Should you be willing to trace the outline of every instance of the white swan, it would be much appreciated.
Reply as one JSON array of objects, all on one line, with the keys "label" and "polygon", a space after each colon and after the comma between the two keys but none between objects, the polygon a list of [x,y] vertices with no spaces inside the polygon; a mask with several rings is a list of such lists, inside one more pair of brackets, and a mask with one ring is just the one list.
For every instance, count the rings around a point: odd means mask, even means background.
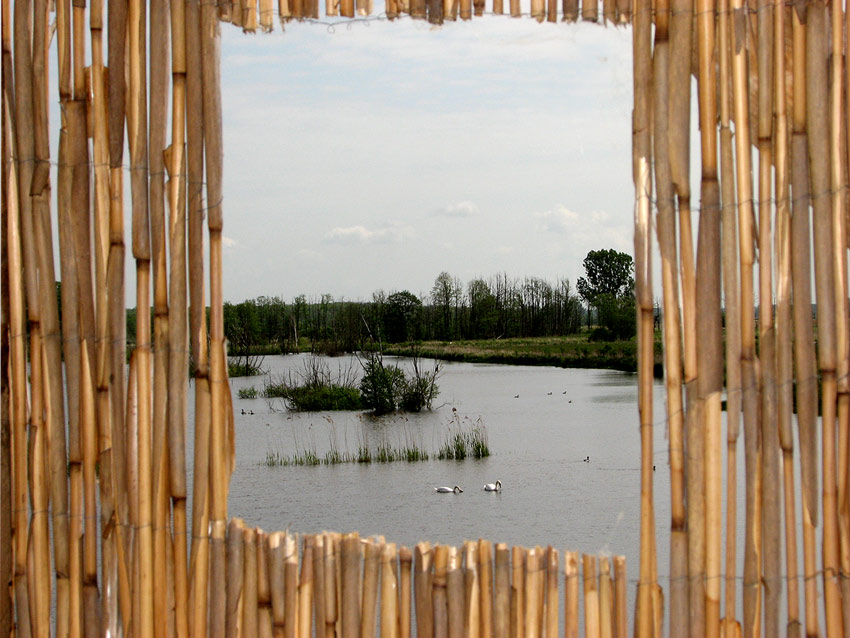
[{"label": "white swan", "polygon": [[438,487],[434,488],[436,492],[441,493],[460,493],[464,491],[457,485],[453,487]]},{"label": "white swan", "polygon": [[489,483],[484,485],[483,489],[486,491],[501,491],[502,487],[502,484],[500,480],[498,480],[494,483]]}]

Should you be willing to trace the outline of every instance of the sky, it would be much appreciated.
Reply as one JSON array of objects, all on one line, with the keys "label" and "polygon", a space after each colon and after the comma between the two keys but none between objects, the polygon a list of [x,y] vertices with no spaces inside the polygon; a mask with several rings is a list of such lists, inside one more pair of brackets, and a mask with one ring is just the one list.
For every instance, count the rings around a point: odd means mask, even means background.
[{"label": "sky", "polygon": [[273,34],[244,34],[233,25],[222,24],[221,68],[224,132],[224,297],[232,303],[266,294],[289,300],[302,293],[309,299],[328,293],[336,299],[369,300],[375,291],[427,294],[442,270],[463,281],[504,273],[511,277],[568,278],[574,286],[587,251],[606,248],[633,253],[633,189],[631,176],[632,30],[580,23],[539,24],[527,17],[486,16],[436,27],[410,18],[340,24],[288,23],[284,34],[277,21]]}]

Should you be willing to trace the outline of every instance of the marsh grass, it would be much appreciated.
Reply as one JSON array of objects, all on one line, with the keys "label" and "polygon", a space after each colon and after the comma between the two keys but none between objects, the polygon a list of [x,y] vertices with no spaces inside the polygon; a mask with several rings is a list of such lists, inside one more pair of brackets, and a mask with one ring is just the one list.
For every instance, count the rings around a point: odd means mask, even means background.
[{"label": "marsh grass", "polygon": [[238,388],[237,394],[239,399],[253,399],[257,398],[259,394],[257,388],[252,386],[248,387]]},{"label": "marsh grass", "polygon": [[320,357],[314,355],[305,359],[301,370],[290,371],[285,375],[267,379],[261,395],[268,399],[283,399],[288,409],[296,411],[319,411],[360,410],[363,406],[356,380],[356,369],[351,365],[344,369],[340,363],[336,372],[332,371],[328,363]]},{"label": "marsh grass", "polygon": [[481,419],[472,420],[467,417],[461,419],[455,411],[448,425],[446,436],[439,450],[429,453],[413,433],[405,431],[404,440],[395,446],[386,438],[382,438],[376,445],[372,446],[358,436],[356,451],[341,450],[338,443],[336,428],[331,417],[324,417],[329,425],[329,450],[321,456],[317,453],[312,431],[308,435],[310,443],[303,447],[296,436],[295,446],[296,450],[293,454],[285,454],[279,450],[269,450],[261,464],[271,467],[332,465],[347,463],[356,463],[360,464],[427,461],[433,459],[447,460],[480,459],[490,455],[486,430]]}]

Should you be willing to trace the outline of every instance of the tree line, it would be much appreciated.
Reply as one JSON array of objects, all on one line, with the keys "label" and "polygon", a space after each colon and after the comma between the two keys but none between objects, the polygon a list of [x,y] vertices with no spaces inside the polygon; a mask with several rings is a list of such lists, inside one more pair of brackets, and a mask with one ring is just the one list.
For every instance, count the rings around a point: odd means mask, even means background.
[{"label": "tree line", "polygon": [[442,271],[428,293],[417,295],[407,290],[388,292],[381,290],[374,292],[370,301],[349,301],[326,294],[314,300],[301,295],[288,302],[279,297],[260,296],[240,303],[224,303],[224,324],[230,352],[234,354],[263,344],[287,352],[296,350],[299,343],[307,339],[314,350],[329,352],[354,351],[367,342],[395,343],[424,340],[482,339],[568,335],[578,332],[587,316],[579,295],[574,292],[568,279],[560,279],[552,282],[536,277],[513,279],[504,274],[470,280],[465,286],[458,278]]}]

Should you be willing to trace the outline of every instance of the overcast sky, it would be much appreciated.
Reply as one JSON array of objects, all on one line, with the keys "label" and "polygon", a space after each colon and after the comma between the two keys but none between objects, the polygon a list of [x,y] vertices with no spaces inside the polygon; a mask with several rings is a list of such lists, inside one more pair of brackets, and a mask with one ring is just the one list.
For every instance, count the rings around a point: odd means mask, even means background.
[{"label": "overcast sky", "polygon": [[316,298],[324,292],[343,299],[369,299],[375,290],[427,293],[442,270],[463,281],[504,272],[511,277],[576,278],[583,274],[581,262],[590,249],[611,248],[632,253],[633,188],[631,178],[631,30],[587,24],[540,24],[527,18],[489,16],[437,27],[409,19],[335,26],[293,22],[271,34],[246,35],[232,25],[222,24],[222,76],[225,155],[225,300],[236,302],[261,295]]}]

